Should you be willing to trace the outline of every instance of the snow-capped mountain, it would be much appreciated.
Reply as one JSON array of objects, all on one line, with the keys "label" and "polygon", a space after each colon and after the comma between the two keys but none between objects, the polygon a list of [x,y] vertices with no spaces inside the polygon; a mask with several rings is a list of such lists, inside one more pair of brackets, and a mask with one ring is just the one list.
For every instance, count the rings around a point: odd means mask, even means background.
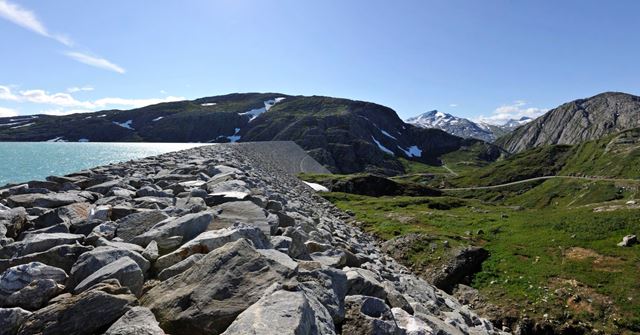
[{"label": "snow-capped mountain", "polygon": [[457,136],[465,138],[475,138],[490,142],[494,141],[496,137],[492,129],[487,125],[482,125],[474,122],[467,119],[454,116],[453,115],[433,110],[411,118],[407,119],[406,122],[422,128],[436,128]]},{"label": "snow-capped mountain", "polygon": [[440,129],[454,135],[466,138],[477,138],[488,142],[492,142],[497,138],[510,132],[516,128],[533,120],[527,117],[523,117],[517,120],[513,119],[508,120],[504,125],[496,125],[483,122],[474,122],[468,119],[454,116],[450,114],[433,110],[411,118],[407,119],[406,122],[423,128],[435,128]]}]

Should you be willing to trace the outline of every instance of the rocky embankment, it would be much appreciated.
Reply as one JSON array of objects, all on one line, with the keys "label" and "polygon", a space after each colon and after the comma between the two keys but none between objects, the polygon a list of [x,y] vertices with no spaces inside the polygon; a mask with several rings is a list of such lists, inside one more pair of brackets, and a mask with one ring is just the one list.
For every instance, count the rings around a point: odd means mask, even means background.
[{"label": "rocky embankment", "polygon": [[372,238],[344,222],[344,215],[298,179],[284,172],[276,157],[265,155],[247,143],[201,147],[125,163],[99,167],[61,177],[54,177],[0,190],[0,334],[382,334],[498,334],[491,324],[448,295],[422,280],[381,252]]}]

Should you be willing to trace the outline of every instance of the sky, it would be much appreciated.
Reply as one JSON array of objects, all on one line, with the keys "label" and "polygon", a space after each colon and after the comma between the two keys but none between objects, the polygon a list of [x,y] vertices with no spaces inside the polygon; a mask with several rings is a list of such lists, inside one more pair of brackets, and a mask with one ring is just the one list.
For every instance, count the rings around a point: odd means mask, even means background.
[{"label": "sky", "polygon": [[0,117],[42,113],[59,115],[108,109],[128,109],[165,101],[188,99],[238,92],[277,92],[294,95],[323,95],[370,101],[391,107],[404,119],[435,109],[458,116],[500,124],[509,118],[539,115],[563,103],[607,91],[619,91],[640,95],[640,19],[640,1],[547,0],[531,1],[497,0],[388,1],[382,0],[185,0],[107,1],[65,0],[0,0]]}]

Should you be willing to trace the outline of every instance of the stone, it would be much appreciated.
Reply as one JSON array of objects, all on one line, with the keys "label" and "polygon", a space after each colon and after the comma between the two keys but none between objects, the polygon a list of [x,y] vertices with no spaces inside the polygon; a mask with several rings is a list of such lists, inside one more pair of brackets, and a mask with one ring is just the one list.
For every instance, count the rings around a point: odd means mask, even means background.
[{"label": "stone", "polygon": [[67,285],[71,289],[95,272],[107,265],[114,262],[119,259],[124,257],[128,257],[137,263],[143,273],[146,273],[150,267],[150,263],[138,253],[125,249],[109,247],[98,247],[93,250],[85,253],[80,256],[73,266],[70,272],[70,276]]},{"label": "stone", "polygon": [[395,307],[391,309],[391,310],[398,327],[405,331],[406,335],[430,335],[436,333],[432,327],[425,322],[420,319],[413,316],[403,309]]},{"label": "stone", "polygon": [[362,295],[375,297],[385,300],[387,296],[385,289],[374,273],[368,270],[360,268],[345,268],[347,279],[348,292],[347,295]]},{"label": "stone", "polygon": [[89,216],[91,205],[87,202],[79,202],[56,208],[45,213],[34,220],[34,224],[36,228],[40,228],[47,227],[62,223],[70,225],[74,225],[86,220]]},{"label": "stone", "polygon": [[106,221],[110,220],[111,217],[112,207],[111,205],[101,205],[90,208],[90,211],[89,215],[88,220],[95,220]]},{"label": "stone", "polygon": [[241,239],[246,239],[250,241],[256,249],[262,249],[269,248],[272,246],[262,231],[258,228],[242,224],[239,224],[232,227],[216,230],[207,231],[202,233],[193,239],[189,241],[174,251],[159,258],[154,266],[159,270],[164,269],[177,263],[194,254],[199,253],[205,254],[211,251],[223,246],[228,243]]},{"label": "stone", "polygon": [[108,221],[100,224],[92,229],[92,231],[87,238],[88,240],[93,241],[98,240],[96,239],[103,238],[109,240],[113,239],[115,237],[116,231],[118,227],[117,223],[112,221]]},{"label": "stone", "polygon": [[158,259],[159,255],[158,245],[156,241],[152,240],[147,246],[142,253],[143,258],[144,257],[151,262],[155,262]]},{"label": "stone", "polygon": [[317,324],[316,313],[311,306],[307,296],[302,292],[294,292],[282,290],[278,290],[267,294],[239,315],[235,320],[223,334],[228,335],[261,334],[269,335],[290,334],[302,335],[321,334],[336,334],[332,322],[321,329],[325,332],[320,332]]},{"label": "stone", "polygon": [[458,284],[470,284],[472,276],[481,270],[482,262],[489,257],[489,253],[487,250],[480,247],[469,247],[459,251],[455,257],[450,260],[438,271],[434,272],[431,278],[431,282],[437,287],[448,293],[452,293],[454,287]]},{"label": "stone", "polygon": [[107,181],[99,184],[88,187],[85,189],[88,191],[99,193],[105,195],[113,188],[115,187],[122,188],[127,188],[127,185],[121,180],[110,180],[112,181]]},{"label": "stone", "polygon": [[309,271],[307,270],[300,270],[296,278],[305,292],[314,297],[326,308],[332,319],[334,324],[339,324],[343,321],[345,314],[344,300],[347,292],[347,278],[345,273],[341,270],[330,268],[320,268]]},{"label": "stone", "polygon": [[28,316],[18,330],[18,335],[45,334],[66,334],[89,335],[107,327],[122,316],[127,310],[135,305],[136,299],[127,289],[119,286],[115,280],[97,285],[89,290],[74,296],[69,295],[52,303]]},{"label": "stone", "polygon": [[330,249],[323,252],[315,252],[310,254],[310,258],[315,261],[319,262],[324,265],[330,267],[337,268],[341,268],[345,266],[347,260],[346,255],[342,250],[336,249]]},{"label": "stone", "polygon": [[46,306],[49,300],[59,294],[64,290],[64,286],[60,284],[53,279],[41,279],[33,281],[29,284],[21,289],[4,298],[0,297],[0,301],[5,300],[2,304],[3,306],[16,307],[20,307],[29,310],[36,310]]},{"label": "stone", "polygon": [[130,214],[116,221],[118,224],[118,228],[116,232],[116,236],[121,238],[126,242],[131,242],[136,236],[141,234],[148,230],[158,223],[170,217],[160,210],[152,210],[150,211],[146,211]]},{"label": "stone", "polygon": [[159,188],[157,188],[150,186],[145,186],[136,191],[136,197],[171,197],[174,195],[170,193],[168,193]]},{"label": "stone", "polygon": [[44,233],[42,234],[29,235],[25,240],[15,242],[6,246],[0,250],[0,258],[15,258],[48,250],[56,246],[64,244],[72,244],[84,241],[85,235],[60,233]]},{"label": "stone", "polygon": [[152,312],[148,308],[137,306],[130,309],[112,325],[103,335],[165,335],[164,331],[161,329]]},{"label": "stone", "polygon": [[237,201],[235,202],[227,202],[215,207],[220,212],[214,219],[209,229],[221,229],[231,226],[236,223],[241,223],[250,224],[259,228],[263,231],[266,236],[271,236],[272,232],[274,232],[278,225],[277,216],[271,214],[251,201]]},{"label": "stone", "polygon": [[32,262],[39,262],[62,269],[67,273],[69,272],[80,255],[89,251],[93,250],[93,247],[76,244],[74,245],[60,245],[43,252],[31,254],[16,258],[8,259],[0,259],[0,271],[3,271],[11,267]]},{"label": "stone", "polygon": [[11,196],[6,200],[11,207],[35,207],[54,208],[81,202],[85,202],[88,200],[77,193],[49,193],[47,194],[24,194]]},{"label": "stone", "polygon": [[162,281],[177,275],[187,270],[188,269],[205,256],[205,254],[194,254],[179,262],[161,271],[158,275],[158,279]]},{"label": "stone", "polygon": [[347,296],[345,300],[346,312],[346,316],[342,328],[343,334],[365,335],[384,334],[391,334],[404,335],[404,331],[398,327],[395,320],[392,312],[383,300],[373,297],[357,295]]},{"label": "stone", "polygon": [[628,236],[624,236],[622,241],[620,243],[616,244],[621,247],[629,247],[639,243],[636,235],[626,235]]},{"label": "stone", "polygon": [[291,242],[288,250],[289,254],[292,258],[304,260],[311,260],[310,256],[305,244],[308,238],[303,232],[292,227],[288,227],[285,231],[284,236],[291,238]]},{"label": "stone", "polygon": [[16,334],[19,328],[23,323],[32,313],[28,311],[21,308],[0,308],[0,320],[3,322],[0,322],[0,335],[11,335]]},{"label": "stone", "polygon": [[33,262],[25,264],[19,265],[12,267],[5,271],[0,276],[0,295],[9,295],[22,289],[31,283],[31,282],[43,279],[52,279],[55,283],[64,284],[68,277],[65,271],[61,269],[38,262]]},{"label": "stone", "polygon": [[141,302],[153,311],[165,331],[175,335],[194,334],[220,334],[229,326],[240,313],[259,300],[266,289],[274,283],[284,280],[292,275],[291,269],[261,254],[246,239],[229,243],[209,253],[187,270],[180,274],[170,278],[154,287],[143,296]]},{"label": "stone", "polygon": [[126,287],[136,296],[140,296],[142,292],[142,288],[144,280],[144,276],[142,271],[137,263],[129,257],[125,256],[118,259],[106,265],[99,269],[79,283],[74,289],[74,293],[78,294],[86,290],[92,286],[107,279],[117,279],[121,286]]},{"label": "stone", "polygon": [[13,208],[0,209],[0,225],[4,226],[5,231],[4,236],[12,238],[16,238],[25,227],[27,223],[27,211],[22,207]]},{"label": "stone", "polygon": [[64,223],[60,223],[55,225],[39,229],[23,231],[18,238],[18,240],[22,240],[30,238],[32,236],[44,233],[63,233],[70,234],[69,227]]},{"label": "stone", "polygon": [[158,243],[160,250],[167,249],[163,247],[163,241],[173,237],[178,237],[181,243],[191,240],[207,229],[213,220],[213,214],[209,212],[202,212],[200,213],[188,214],[179,218],[169,218],[157,224],[145,233],[139,235],[132,239],[132,243],[140,245],[144,247],[154,239]]}]

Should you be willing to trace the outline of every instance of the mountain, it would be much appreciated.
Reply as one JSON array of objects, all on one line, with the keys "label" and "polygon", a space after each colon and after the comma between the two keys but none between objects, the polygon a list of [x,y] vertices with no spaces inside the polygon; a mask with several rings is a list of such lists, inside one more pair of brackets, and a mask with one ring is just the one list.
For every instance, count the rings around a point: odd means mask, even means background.
[{"label": "mountain", "polygon": [[513,153],[536,147],[553,144],[577,144],[589,140],[593,140],[628,129],[640,127],[640,97],[628,94],[616,92],[607,92],[585,99],[581,99],[566,103],[548,112],[543,116],[516,129],[512,132],[498,139],[496,144]]},{"label": "mountain", "polygon": [[484,126],[464,118],[457,117],[447,113],[443,113],[436,110],[433,110],[411,118],[407,119],[406,122],[422,128],[431,128],[440,129],[448,133],[465,138],[473,138],[480,139],[487,142],[491,142],[496,139],[490,127]]},{"label": "mountain", "polygon": [[[391,175],[405,172],[399,157],[430,164],[440,164],[439,156],[464,148],[478,145],[478,140],[464,139],[436,129],[423,129],[404,123],[392,109],[375,103],[320,96],[292,96],[276,93],[238,93],[193,100],[158,104],[131,110],[110,110],[91,113],[58,116],[42,115],[7,118],[0,118],[0,141],[67,141],[122,142],[138,141],[153,142],[203,142],[294,141],[304,149],[316,160],[334,172],[349,173],[365,171]],[[479,155],[484,159],[495,160],[502,153],[496,146],[480,144],[484,149]]]},{"label": "mountain", "polygon": [[422,128],[431,128],[440,129],[450,134],[465,138],[476,138],[488,142],[492,142],[499,137],[507,134],[517,127],[531,121],[529,117],[524,117],[518,120],[509,120],[503,125],[495,125],[484,122],[474,122],[465,118],[457,117],[447,113],[443,113],[436,110],[433,110],[411,118],[407,119],[406,122]]}]

